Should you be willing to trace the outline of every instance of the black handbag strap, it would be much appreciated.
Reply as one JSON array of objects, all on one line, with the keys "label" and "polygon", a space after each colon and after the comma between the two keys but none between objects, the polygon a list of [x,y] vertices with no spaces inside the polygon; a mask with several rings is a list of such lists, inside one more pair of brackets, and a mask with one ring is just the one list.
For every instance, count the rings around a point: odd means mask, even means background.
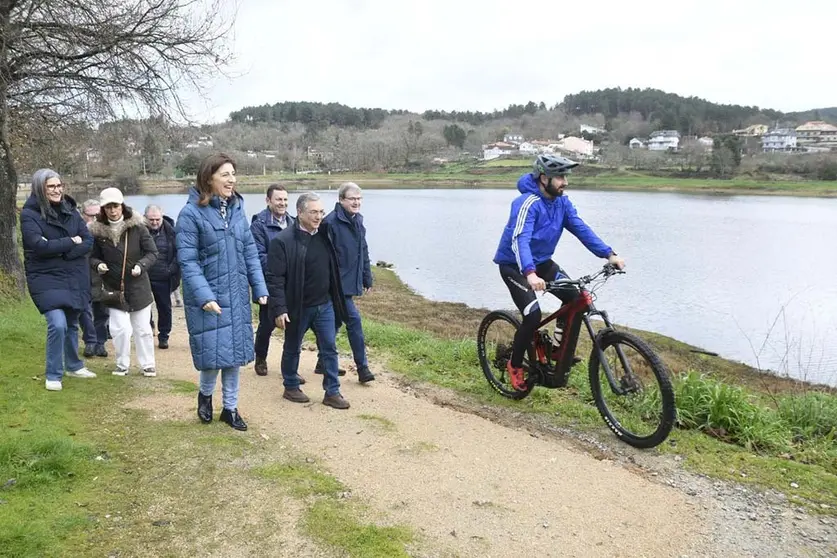
[{"label": "black handbag strap", "polygon": [[129,229],[126,229],[125,234],[125,243],[124,248],[122,268],[121,277],[120,291],[125,292],[125,276],[127,256],[128,244],[128,239]]}]

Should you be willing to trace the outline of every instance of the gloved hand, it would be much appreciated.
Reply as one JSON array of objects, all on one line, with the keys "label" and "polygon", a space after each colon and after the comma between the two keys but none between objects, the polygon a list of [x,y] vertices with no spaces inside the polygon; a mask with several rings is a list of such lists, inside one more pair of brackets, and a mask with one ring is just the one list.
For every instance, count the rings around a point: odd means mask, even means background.
[{"label": "gloved hand", "polygon": [[142,270],[141,271],[141,267],[139,265],[135,265],[132,269],[131,272],[132,276],[136,277],[140,275]]},{"label": "gloved hand", "polygon": [[103,274],[107,273],[109,269],[106,263],[101,263],[97,266],[97,270],[99,274]]}]

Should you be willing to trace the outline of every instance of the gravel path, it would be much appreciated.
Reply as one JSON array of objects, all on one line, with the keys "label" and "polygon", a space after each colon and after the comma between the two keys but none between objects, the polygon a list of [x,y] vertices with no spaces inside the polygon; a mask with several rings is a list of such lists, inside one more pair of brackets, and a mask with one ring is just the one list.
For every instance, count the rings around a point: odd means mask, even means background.
[{"label": "gravel path", "polygon": [[[347,411],[338,411],[321,405],[323,392],[314,373],[315,353],[303,350],[300,370],[309,383],[303,388],[313,401],[304,405],[283,401],[279,360],[282,340],[273,339],[267,378],[256,376],[251,366],[242,370],[240,410],[251,427],[248,437],[263,433],[322,463],[351,490],[352,497],[360,499],[392,522],[408,525],[421,535],[420,556],[502,557],[557,556],[569,557],[788,556],[837,556],[837,533],[833,519],[813,516],[788,504],[783,494],[764,493],[686,473],[675,458],[657,456],[626,448],[591,448],[564,434],[536,428],[508,412],[474,405],[443,389],[405,384],[401,378],[372,365],[378,379],[367,386],[359,385],[351,370],[343,380],[342,392],[353,406]],[[170,350],[157,352],[159,377],[195,381],[182,314],[176,311]]]}]

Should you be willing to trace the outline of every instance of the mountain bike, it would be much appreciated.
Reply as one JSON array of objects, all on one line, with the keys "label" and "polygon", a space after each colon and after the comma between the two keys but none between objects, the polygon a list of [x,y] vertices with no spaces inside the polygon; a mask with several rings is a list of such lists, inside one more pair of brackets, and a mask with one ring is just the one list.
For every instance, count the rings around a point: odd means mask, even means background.
[{"label": "mountain bike", "polygon": [[[592,347],[588,362],[588,374],[593,401],[608,427],[623,441],[637,448],[650,448],[658,445],[666,439],[674,425],[676,417],[675,399],[668,369],[647,343],[633,334],[616,329],[605,312],[594,307],[595,293],[611,276],[625,273],[608,263],[598,272],[575,280],[563,279],[547,282],[546,291],[554,295],[567,289],[576,294],[575,298],[541,321],[525,354],[523,364],[526,380],[525,390],[514,389],[507,372],[507,363],[511,357],[514,336],[521,325],[517,315],[506,311],[492,311],[483,320],[478,328],[477,347],[482,370],[489,384],[500,394],[515,401],[528,397],[534,387],[565,388],[576,359],[575,354],[582,325],[591,338]],[[596,331],[591,319],[594,315],[600,317],[605,326]],[[555,322],[556,334],[551,335],[546,327]]]}]

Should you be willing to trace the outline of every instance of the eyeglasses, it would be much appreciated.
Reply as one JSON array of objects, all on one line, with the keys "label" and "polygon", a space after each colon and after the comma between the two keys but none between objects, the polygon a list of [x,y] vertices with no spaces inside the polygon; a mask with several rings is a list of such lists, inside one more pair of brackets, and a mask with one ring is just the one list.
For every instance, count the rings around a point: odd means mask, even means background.
[{"label": "eyeglasses", "polygon": [[322,216],[326,215],[324,210],[307,210],[307,213],[312,216],[316,216],[317,215]]},{"label": "eyeglasses", "polygon": [[98,213],[92,213],[94,214],[87,213],[83,214],[87,217],[93,218],[98,216]]},{"label": "eyeglasses", "polygon": [[64,189],[65,185],[60,183],[59,184],[51,185],[47,185],[46,184],[45,189],[54,191]]},{"label": "eyeglasses", "polygon": [[362,197],[358,197],[346,197],[342,199],[349,201],[350,202],[360,202],[362,199]]}]

